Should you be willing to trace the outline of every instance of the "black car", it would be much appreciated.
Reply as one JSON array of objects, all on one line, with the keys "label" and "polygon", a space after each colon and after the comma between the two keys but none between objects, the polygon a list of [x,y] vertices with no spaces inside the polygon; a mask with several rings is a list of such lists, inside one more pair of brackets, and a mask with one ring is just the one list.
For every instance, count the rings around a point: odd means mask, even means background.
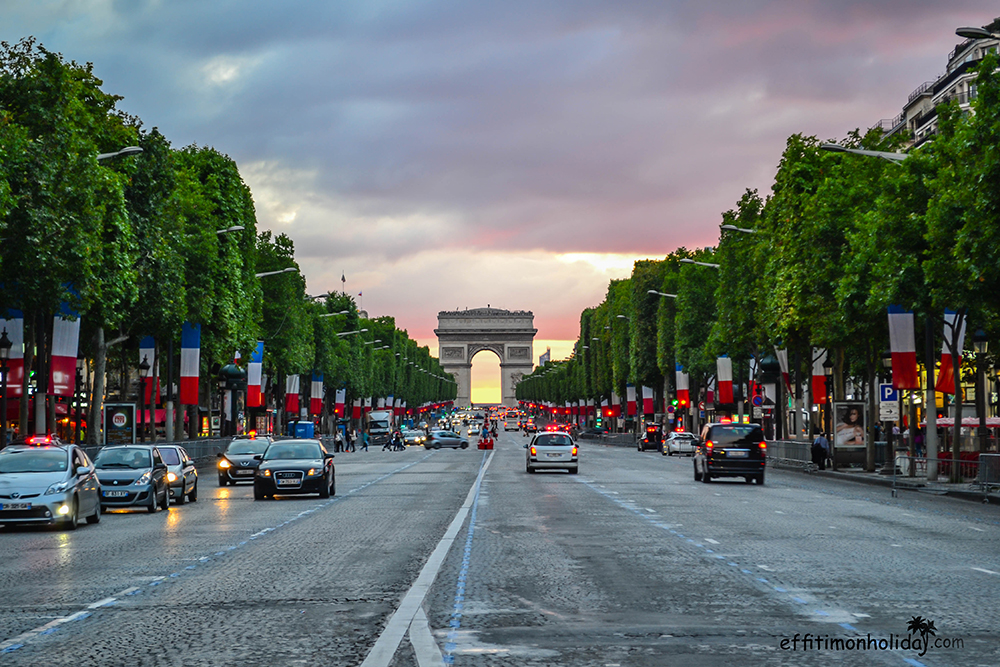
[{"label": "black car", "polygon": [[126,445],[103,447],[93,461],[101,487],[101,505],[105,508],[119,508],[142,507],[153,513],[159,508],[169,508],[170,493],[167,475],[167,467],[157,447],[149,445]]},{"label": "black car", "polygon": [[219,460],[217,465],[219,486],[234,485],[239,481],[253,482],[260,462],[256,457],[262,454],[273,441],[270,437],[238,437],[231,441],[224,453],[216,454]]},{"label": "black car", "polygon": [[764,483],[766,460],[766,444],[761,426],[754,424],[732,424],[710,423],[703,428],[701,441],[697,446],[694,456],[694,480],[706,483],[717,477],[743,477],[747,483],[755,480],[759,485]]},{"label": "black car", "polygon": [[259,462],[254,481],[254,499],[260,500],[278,495],[318,493],[321,498],[328,498],[335,493],[335,471],[332,459],[334,455],[328,452],[319,440],[313,439],[280,440],[269,445],[263,454],[255,457]]},{"label": "black car", "polygon": [[650,423],[645,425],[644,431],[642,436],[637,442],[637,447],[638,451],[643,452],[650,449],[660,451],[663,442],[662,431],[659,425],[654,423]]}]

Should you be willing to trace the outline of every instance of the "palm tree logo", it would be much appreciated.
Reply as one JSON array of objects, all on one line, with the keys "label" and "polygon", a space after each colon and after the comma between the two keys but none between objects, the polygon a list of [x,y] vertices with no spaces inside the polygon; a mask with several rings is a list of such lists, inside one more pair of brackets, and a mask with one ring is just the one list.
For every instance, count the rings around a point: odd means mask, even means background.
[{"label": "palm tree logo", "polygon": [[907,625],[907,630],[910,635],[918,631],[921,636],[921,638],[926,639],[927,635],[936,636],[936,629],[932,620],[924,619],[920,616],[913,616]]}]

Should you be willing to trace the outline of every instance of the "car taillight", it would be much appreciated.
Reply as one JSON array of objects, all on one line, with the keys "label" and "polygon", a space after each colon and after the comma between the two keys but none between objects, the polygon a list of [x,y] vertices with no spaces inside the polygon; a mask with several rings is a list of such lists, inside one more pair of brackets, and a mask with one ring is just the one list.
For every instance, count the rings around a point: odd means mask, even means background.
[{"label": "car taillight", "polygon": [[536,449],[533,445],[530,449],[530,453],[533,457],[534,456],[537,454]]},{"label": "car taillight", "polygon": [[760,451],[761,450],[766,452],[767,447],[766,442],[762,441],[759,444]]},{"label": "car taillight", "polygon": [[711,454],[713,450],[714,445],[712,441],[706,441],[705,445],[708,453]]},{"label": "car taillight", "polygon": [[572,451],[572,456],[576,456],[578,450],[576,446],[573,446]]}]

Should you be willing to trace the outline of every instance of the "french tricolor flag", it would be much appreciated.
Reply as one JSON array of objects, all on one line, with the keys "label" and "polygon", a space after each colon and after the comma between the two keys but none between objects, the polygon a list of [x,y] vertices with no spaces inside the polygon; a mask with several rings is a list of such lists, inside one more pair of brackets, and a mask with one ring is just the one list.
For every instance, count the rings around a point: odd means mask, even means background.
[{"label": "french tricolor flag", "polygon": [[247,372],[247,392],[246,403],[247,407],[260,407],[263,405],[262,386],[262,367],[264,347],[264,341],[258,341],[255,349],[251,356]]},{"label": "french tricolor flag", "polygon": [[651,415],[655,412],[653,392],[653,388],[642,386],[643,410],[644,415]]},{"label": "french tricolor flag", "polygon": [[310,390],[310,414],[317,415],[322,413],[322,409],[324,393],[323,380],[324,382],[324,374],[313,372]]},{"label": "french tricolor flag", "polygon": [[338,389],[335,394],[335,407],[334,409],[336,417],[343,418],[344,414],[346,399],[346,389]]},{"label": "french tricolor flag", "polygon": [[364,399],[364,403],[363,410],[365,414],[369,413],[372,409],[372,403],[373,405],[372,397],[368,397]]},{"label": "french tricolor flag", "polygon": [[299,375],[289,375],[286,377],[285,400],[285,412],[298,414],[300,409],[299,399],[300,387],[300,382]]},{"label": "french tricolor flag", "polygon": [[180,388],[179,397],[180,403],[184,405],[198,405],[199,399],[200,345],[200,334],[201,328],[200,324],[193,324],[185,321],[182,328],[181,341]]},{"label": "french tricolor flag", "polygon": [[381,397],[377,399],[377,409],[381,410],[386,408],[386,399]]},{"label": "french tricolor flag", "polygon": [[141,364],[144,359],[149,366],[149,371],[147,377],[143,379],[144,400],[146,406],[153,406],[153,389],[155,378],[155,340],[153,336],[145,336],[140,340],[139,349],[139,363]]},{"label": "french tricolor flag", "polygon": [[[8,398],[21,397],[24,377],[24,320],[22,311],[12,309],[7,311],[7,319],[0,319],[0,328],[6,330],[7,336],[12,343],[7,364],[8,370],[7,384]],[[9,403],[8,410],[13,405]]]},{"label": "french tricolor flag", "polygon": [[684,372],[682,364],[675,364],[675,371],[676,393],[678,402],[681,407],[686,407],[690,405],[689,376]]},{"label": "french tricolor flag", "polygon": [[892,360],[892,384],[897,389],[918,389],[920,386],[917,365],[917,358],[915,345],[914,318],[912,311],[906,311],[901,306],[891,305],[888,308],[888,317],[890,344]]},{"label": "french tricolor flag", "polygon": [[732,360],[725,356],[717,357],[717,375],[718,397],[718,404],[727,405],[734,403],[733,392]]},{"label": "french tricolor flag", "polygon": [[637,414],[636,391],[634,385],[628,383],[626,386],[627,416],[633,416]]},{"label": "french tricolor flag", "polygon": [[358,398],[353,401],[352,412],[352,418],[356,420],[361,418],[362,412],[363,400]]},{"label": "french tricolor flag", "polygon": [[[964,315],[960,317],[957,312],[945,309],[945,315],[944,336],[940,369],[935,387],[936,391],[949,394],[956,394],[955,377],[955,369],[961,367],[961,352],[964,346],[966,323]],[[957,360],[953,359],[948,343],[955,334],[955,326],[959,326],[957,339],[958,343],[957,348],[959,355]]]},{"label": "french tricolor flag", "polygon": [[[80,327],[80,319],[69,309],[68,304],[62,303],[62,312],[54,317],[51,351],[51,364],[50,385],[52,394],[62,396],[72,396],[75,390],[75,379]],[[67,317],[76,317],[72,321]]]},{"label": "french tricolor flag", "polygon": [[778,361],[781,373],[787,392],[791,394],[791,386],[789,369],[788,354],[787,349],[781,349],[774,345],[775,354]]},{"label": "french tricolor flag", "polygon": [[814,348],[812,356],[812,378],[811,387],[813,404],[821,404],[826,402],[826,378],[823,366],[827,358],[827,350],[822,348]]}]

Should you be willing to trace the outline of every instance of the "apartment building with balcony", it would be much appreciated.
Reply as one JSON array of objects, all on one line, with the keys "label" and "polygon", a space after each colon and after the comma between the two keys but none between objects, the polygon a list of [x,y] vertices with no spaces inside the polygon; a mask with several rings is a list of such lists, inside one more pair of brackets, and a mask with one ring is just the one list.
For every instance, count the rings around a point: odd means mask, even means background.
[{"label": "apartment building with balcony", "polygon": [[[972,100],[976,98],[976,70],[981,60],[989,53],[996,53],[1000,40],[995,38],[969,38],[957,45],[949,55],[945,72],[933,80],[921,84],[910,95],[900,114],[892,119],[883,119],[876,125],[887,136],[904,131],[908,132],[907,147],[917,147],[936,135],[938,124],[937,106],[955,99],[963,111],[968,111]],[[984,28],[994,34],[1000,33],[1000,17]]]}]

